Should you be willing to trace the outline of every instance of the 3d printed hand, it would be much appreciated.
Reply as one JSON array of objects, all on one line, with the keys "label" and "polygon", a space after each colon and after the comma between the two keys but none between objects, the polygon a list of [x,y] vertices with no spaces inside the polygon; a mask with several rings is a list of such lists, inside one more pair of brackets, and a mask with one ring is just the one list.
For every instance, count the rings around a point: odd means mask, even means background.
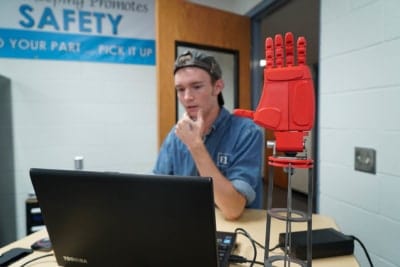
[{"label": "3d printed hand", "polygon": [[310,71],[306,63],[306,41],[304,37],[299,37],[297,41],[297,65],[295,64],[294,49],[294,41],[293,34],[289,32],[285,36],[285,42],[280,34],[276,35],[274,40],[270,37],[266,38],[265,44],[266,58],[267,63],[264,72],[264,80],[263,91],[256,111],[242,110],[235,110],[233,114],[251,118],[259,125],[274,132],[276,140],[276,147],[277,151],[291,152],[301,152],[304,148],[304,138],[312,128],[314,123],[315,101],[313,81]]}]

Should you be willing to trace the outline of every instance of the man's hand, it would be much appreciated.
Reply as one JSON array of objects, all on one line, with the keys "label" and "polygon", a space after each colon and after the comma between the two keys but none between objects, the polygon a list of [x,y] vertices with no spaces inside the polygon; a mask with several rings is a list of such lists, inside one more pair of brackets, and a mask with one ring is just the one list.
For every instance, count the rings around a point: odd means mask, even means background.
[{"label": "man's hand", "polygon": [[202,143],[202,141],[204,130],[204,123],[202,110],[200,109],[197,114],[196,121],[190,118],[187,113],[184,113],[183,117],[179,120],[175,128],[175,132],[178,137],[189,149],[200,142]]}]

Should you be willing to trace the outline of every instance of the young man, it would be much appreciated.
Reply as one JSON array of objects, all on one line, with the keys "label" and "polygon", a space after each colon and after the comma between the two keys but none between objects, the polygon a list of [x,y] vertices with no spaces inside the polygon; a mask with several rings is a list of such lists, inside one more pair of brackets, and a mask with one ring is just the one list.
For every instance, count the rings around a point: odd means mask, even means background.
[{"label": "young man", "polygon": [[222,92],[224,85],[221,68],[214,58],[198,51],[190,50],[178,56],[174,68],[175,89],[180,103],[185,108],[185,113],[169,133],[163,143],[156,163],[153,172],[158,174],[185,175],[212,177],[213,181],[215,205],[222,211],[225,218],[232,220],[238,219],[246,207],[253,208],[262,208],[262,193],[263,189],[261,173],[262,167],[262,153],[264,146],[262,130],[249,119],[238,117],[231,114],[223,107],[224,103]]}]

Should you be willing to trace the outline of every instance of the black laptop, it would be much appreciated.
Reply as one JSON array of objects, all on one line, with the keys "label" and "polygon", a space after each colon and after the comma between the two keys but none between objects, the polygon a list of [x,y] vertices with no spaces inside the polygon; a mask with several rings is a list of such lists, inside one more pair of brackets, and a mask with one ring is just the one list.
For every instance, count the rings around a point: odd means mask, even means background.
[{"label": "black laptop", "polygon": [[220,265],[217,251],[215,213],[212,182],[212,178],[133,174],[103,172],[44,169],[30,169],[31,179],[53,247],[58,265],[72,267],[94,267],[125,266],[152,267],[169,266],[216,267]]}]

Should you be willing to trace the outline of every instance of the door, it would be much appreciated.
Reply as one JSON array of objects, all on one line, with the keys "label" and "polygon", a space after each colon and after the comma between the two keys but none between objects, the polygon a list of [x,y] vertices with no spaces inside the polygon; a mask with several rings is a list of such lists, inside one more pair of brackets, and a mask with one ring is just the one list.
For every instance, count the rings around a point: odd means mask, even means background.
[{"label": "door", "polygon": [[160,145],[169,131],[176,121],[176,95],[174,87],[173,74],[173,67],[175,59],[176,43],[188,43],[210,47],[237,51],[238,57],[238,65],[237,108],[250,109],[251,105],[250,72],[250,18],[192,3],[182,0],[156,0],[156,42],[157,56],[156,63],[157,79],[158,101],[158,144]]}]

